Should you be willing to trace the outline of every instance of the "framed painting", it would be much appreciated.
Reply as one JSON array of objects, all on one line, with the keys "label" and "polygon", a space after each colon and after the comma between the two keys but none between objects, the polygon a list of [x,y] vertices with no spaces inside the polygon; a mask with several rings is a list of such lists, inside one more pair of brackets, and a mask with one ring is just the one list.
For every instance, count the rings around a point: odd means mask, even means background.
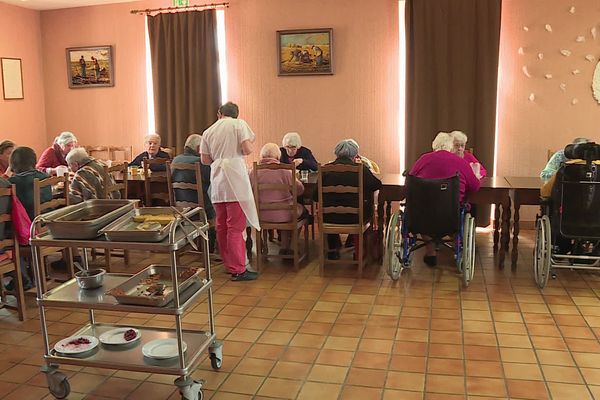
[{"label": "framed painting", "polygon": [[114,74],[113,65],[112,46],[106,46],[66,48],[66,55],[68,79],[69,88],[78,88],[101,87],[114,86]]},{"label": "framed painting", "polygon": [[299,75],[320,75],[333,74],[333,37],[331,28],[316,29],[282,30],[277,32],[278,76]]},{"label": "framed painting", "polygon": [[23,87],[22,66],[21,59],[15,58],[0,58],[0,63],[2,75],[3,98],[6,100],[24,99]]}]

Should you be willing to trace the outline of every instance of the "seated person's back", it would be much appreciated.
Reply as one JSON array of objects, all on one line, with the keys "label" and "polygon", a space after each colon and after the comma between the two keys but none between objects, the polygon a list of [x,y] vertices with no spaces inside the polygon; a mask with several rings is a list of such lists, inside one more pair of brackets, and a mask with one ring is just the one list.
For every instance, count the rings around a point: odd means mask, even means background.
[{"label": "seated person's back", "polygon": [[[87,200],[103,198],[107,186],[111,186],[115,184],[114,178],[110,175],[106,176],[104,170],[105,164],[89,156],[84,148],[75,148],[67,155],[66,160],[71,170],[76,172],[71,180],[69,190],[69,194],[70,202],[77,203]],[[118,190],[107,194],[107,198],[112,199],[121,199],[121,194]]]},{"label": "seated person's back", "polygon": [[[16,188],[16,194],[22,204],[26,210],[31,220],[33,220],[35,215],[34,204],[33,183],[36,178],[42,180],[48,178],[48,175],[35,169],[36,161],[36,155],[32,148],[26,147],[16,147],[11,155],[10,164],[14,175],[9,178],[9,182],[15,184]],[[41,189],[40,197],[40,202],[43,203],[52,200],[52,191],[49,186]]]}]

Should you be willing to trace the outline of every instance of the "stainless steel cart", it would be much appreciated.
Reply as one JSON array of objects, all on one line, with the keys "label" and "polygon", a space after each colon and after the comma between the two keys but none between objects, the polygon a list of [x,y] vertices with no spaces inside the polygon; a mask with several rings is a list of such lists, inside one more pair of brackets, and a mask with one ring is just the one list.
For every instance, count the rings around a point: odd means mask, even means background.
[{"label": "stainless steel cart", "polygon": [[[46,375],[49,389],[54,398],[63,399],[69,395],[70,387],[67,377],[58,370],[60,364],[174,375],[179,376],[174,383],[179,389],[183,400],[199,400],[203,399],[202,382],[193,380],[190,375],[202,359],[203,352],[209,350],[212,369],[220,369],[222,361],[222,342],[216,340],[213,311],[212,283],[208,245],[208,222],[204,221],[185,224],[181,216],[177,217],[165,239],[157,243],[122,241],[109,241],[102,238],[88,240],[54,239],[49,232],[39,234],[45,222],[43,214],[33,221],[31,231],[31,243],[37,288],[37,296],[44,347],[45,364],[41,369]],[[107,295],[107,291],[123,283],[130,275],[112,273],[106,274],[103,287],[93,290],[80,289],[74,278],[44,293],[42,289],[42,272],[41,247],[74,247],[82,249],[84,268],[88,268],[86,249],[122,249],[169,253],[174,299],[164,307],[159,307],[119,304],[113,296]],[[89,322],[74,334],[99,337],[102,333],[120,326],[95,323],[94,310],[103,310],[127,313],[143,313],[169,315],[175,318],[175,329],[132,326],[142,332],[136,346],[128,344],[116,350],[101,344],[87,354],[69,356],[55,351],[49,342],[46,317],[46,308],[89,309]],[[178,287],[178,253],[189,246],[202,236],[204,278],[180,293]],[[185,330],[181,327],[183,314],[203,295],[207,295],[209,332]],[[178,356],[167,360],[155,360],[147,358],[142,354],[142,345],[158,338],[175,338],[178,346]],[[188,345],[186,351],[183,342]]]}]

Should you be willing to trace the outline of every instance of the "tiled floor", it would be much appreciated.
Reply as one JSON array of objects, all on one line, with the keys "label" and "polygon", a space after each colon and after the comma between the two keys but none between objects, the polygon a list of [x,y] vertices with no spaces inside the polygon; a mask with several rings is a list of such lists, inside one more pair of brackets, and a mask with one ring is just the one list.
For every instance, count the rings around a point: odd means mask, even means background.
[{"label": "tiled floor", "polygon": [[[467,290],[462,290],[452,268],[428,269],[417,258],[412,273],[394,284],[381,269],[371,266],[363,280],[355,280],[351,271],[338,270],[323,278],[319,277],[315,260],[296,274],[289,266],[271,265],[256,282],[229,282],[220,265],[215,268],[218,337],[225,339],[223,369],[214,373],[205,359],[193,376],[206,380],[205,397],[217,400],[250,399],[381,399],[385,400],[494,399],[498,398],[571,400],[600,399],[600,279],[596,274],[565,271],[541,293],[534,284],[531,271],[532,233],[527,231],[522,237],[519,264],[516,272],[496,269],[488,233],[478,233],[477,268],[475,279]],[[50,399],[44,377],[39,371],[42,344],[38,319],[19,323],[12,312],[0,309],[0,399]],[[179,399],[170,376],[86,368],[61,367],[70,377],[72,392],[68,399]],[[53,341],[66,336],[87,318],[85,313],[68,310],[52,310],[48,315]],[[103,312],[98,321],[163,326],[172,326],[171,319],[160,316]],[[186,326],[200,327],[206,319],[206,305],[200,304],[185,317]]]}]

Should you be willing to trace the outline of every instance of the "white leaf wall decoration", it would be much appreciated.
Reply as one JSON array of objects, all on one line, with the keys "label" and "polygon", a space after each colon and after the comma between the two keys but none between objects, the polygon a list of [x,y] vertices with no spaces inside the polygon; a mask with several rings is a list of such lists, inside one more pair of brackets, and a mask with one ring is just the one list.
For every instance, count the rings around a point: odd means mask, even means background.
[{"label": "white leaf wall decoration", "polygon": [[529,31],[529,28],[527,26],[523,26],[523,30],[527,32]]},{"label": "white leaf wall decoration", "polygon": [[577,98],[573,98],[571,102],[572,105],[575,105],[579,103],[579,100]]},{"label": "white leaf wall decoration", "polygon": [[518,52],[519,55],[523,55],[524,53],[523,47],[519,47],[517,52]]},{"label": "white leaf wall decoration", "polygon": [[580,72],[580,70],[578,69],[576,69],[572,71],[573,76],[574,75],[578,75]]},{"label": "white leaf wall decoration", "polygon": [[533,101],[531,102],[535,101],[535,95],[534,93],[530,93],[529,97],[528,97],[530,101]]},{"label": "white leaf wall decoration", "polygon": [[591,34],[594,39],[597,37],[597,28],[595,27],[594,26],[591,30]]},{"label": "white leaf wall decoration", "polygon": [[527,66],[523,66],[522,69],[523,73],[529,78],[531,78],[532,77],[528,70]]},{"label": "white leaf wall decoration", "polygon": [[580,43],[585,42],[585,37],[583,36],[577,36],[576,41],[576,42]]},{"label": "white leaf wall decoration", "polygon": [[593,96],[598,103],[600,103],[600,61],[596,66],[595,71],[593,76],[592,85]]},{"label": "white leaf wall decoration", "polygon": [[595,58],[593,55],[589,54],[585,56],[585,59],[591,62],[592,62],[596,59]]},{"label": "white leaf wall decoration", "polygon": [[548,79],[548,80],[553,78],[553,75],[551,74],[545,74],[545,78]]},{"label": "white leaf wall decoration", "polygon": [[550,24],[546,24],[545,26],[545,30],[549,32],[550,32],[554,31],[552,30],[552,26]]},{"label": "white leaf wall decoration", "polygon": [[567,85],[565,83],[561,83],[559,86],[562,91],[565,92],[566,92]]},{"label": "white leaf wall decoration", "polygon": [[537,57],[538,57],[539,60],[542,60],[544,58],[544,54],[542,53],[538,53]]},{"label": "white leaf wall decoration", "polygon": [[567,57],[571,55],[571,51],[565,49],[561,49],[563,50],[560,50],[560,52],[563,56]]},{"label": "white leaf wall decoration", "polygon": [[575,13],[575,7],[573,6],[571,6],[569,10],[570,13],[573,14]]}]

